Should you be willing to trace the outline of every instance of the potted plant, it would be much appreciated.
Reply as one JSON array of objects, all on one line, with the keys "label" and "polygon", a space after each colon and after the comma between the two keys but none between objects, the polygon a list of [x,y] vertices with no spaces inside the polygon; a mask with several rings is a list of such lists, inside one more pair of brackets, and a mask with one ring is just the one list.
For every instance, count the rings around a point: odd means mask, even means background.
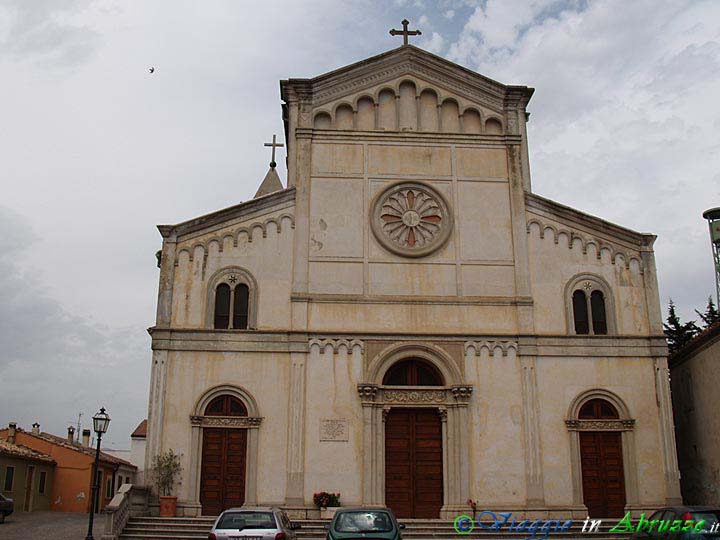
[{"label": "potted plant", "polygon": [[160,502],[160,517],[176,517],[177,497],[171,495],[177,478],[180,474],[182,469],[180,462],[180,455],[174,453],[171,448],[167,452],[161,453],[154,456],[152,466],[154,473],[155,482],[158,490]]},{"label": "potted plant", "polygon": [[475,519],[477,511],[478,503],[477,501],[473,501],[470,497],[467,501],[467,504],[471,507],[473,520]]},{"label": "potted plant", "polygon": [[340,493],[332,493],[324,491],[313,494],[313,503],[320,508],[320,515],[321,519],[328,519],[333,517],[335,513],[340,507]]}]

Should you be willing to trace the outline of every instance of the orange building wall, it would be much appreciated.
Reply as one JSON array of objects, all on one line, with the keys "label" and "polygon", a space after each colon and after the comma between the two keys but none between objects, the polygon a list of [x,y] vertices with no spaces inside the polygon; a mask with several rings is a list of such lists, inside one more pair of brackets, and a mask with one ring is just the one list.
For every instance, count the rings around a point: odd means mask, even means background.
[{"label": "orange building wall", "polygon": [[[50,506],[50,510],[69,512],[88,512],[90,507],[91,485],[91,474],[94,457],[63,447],[33,436],[19,430],[16,434],[16,443],[36,450],[53,457],[57,463],[55,470]],[[111,498],[106,497],[105,485],[108,477],[112,478],[114,469],[100,463],[100,469],[103,473],[100,485],[100,511],[110,502]],[[7,430],[0,430],[0,438],[7,438]]]}]

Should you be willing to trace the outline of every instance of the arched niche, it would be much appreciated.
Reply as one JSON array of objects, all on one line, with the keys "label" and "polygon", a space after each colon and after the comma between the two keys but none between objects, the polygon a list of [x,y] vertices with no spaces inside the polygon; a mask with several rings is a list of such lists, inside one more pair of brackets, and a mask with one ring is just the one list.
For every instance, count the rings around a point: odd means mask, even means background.
[{"label": "arched niche", "polygon": [[357,129],[366,131],[375,129],[375,104],[371,97],[366,96],[360,98],[357,103]]},{"label": "arched niche", "polygon": [[330,114],[326,112],[320,112],[315,115],[313,123],[313,127],[317,129],[330,129],[332,123]]},{"label": "arched niche", "polygon": [[353,118],[354,114],[351,106],[347,104],[342,104],[337,107],[335,113],[335,129],[349,130],[353,129]]},{"label": "arched niche", "polygon": [[438,124],[438,97],[435,91],[431,89],[424,89],[420,96],[420,130],[424,131],[435,132],[439,131]]},{"label": "arched niche", "polygon": [[441,111],[442,119],[441,121],[442,131],[449,133],[460,133],[459,114],[459,107],[457,102],[453,99],[446,99],[442,104]]},{"label": "arched niche", "polygon": [[482,133],[482,123],[480,113],[476,109],[470,108],[466,109],[463,115],[463,132],[471,134],[478,134]]},{"label": "arched niche", "polygon": [[394,91],[390,89],[382,89],[378,96],[378,129],[393,131],[397,129],[396,104],[396,100]]},{"label": "arched niche", "polygon": [[400,130],[417,130],[417,115],[416,92],[416,85],[411,81],[403,81],[399,87],[399,108],[399,124]]},{"label": "arched niche", "polygon": [[503,129],[502,124],[499,119],[493,118],[489,118],[485,123],[485,132],[488,134],[499,135],[503,135]]}]

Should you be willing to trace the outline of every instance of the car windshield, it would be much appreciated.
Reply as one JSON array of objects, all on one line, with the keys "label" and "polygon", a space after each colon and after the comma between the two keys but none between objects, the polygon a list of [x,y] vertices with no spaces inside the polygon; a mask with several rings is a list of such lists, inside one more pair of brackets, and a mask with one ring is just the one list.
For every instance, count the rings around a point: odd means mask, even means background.
[{"label": "car windshield", "polygon": [[356,512],[342,512],[336,518],[334,527],[337,532],[388,532],[393,530],[393,525],[390,516],[387,512],[379,511],[358,511]]},{"label": "car windshield", "polygon": [[711,527],[720,521],[720,512],[704,511],[698,511],[690,513],[694,522],[697,523],[701,521],[705,521],[703,528],[704,531],[709,531]]},{"label": "car windshield", "polygon": [[215,529],[235,529],[239,530],[248,529],[272,529],[276,528],[275,520],[271,512],[230,512],[222,515]]}]

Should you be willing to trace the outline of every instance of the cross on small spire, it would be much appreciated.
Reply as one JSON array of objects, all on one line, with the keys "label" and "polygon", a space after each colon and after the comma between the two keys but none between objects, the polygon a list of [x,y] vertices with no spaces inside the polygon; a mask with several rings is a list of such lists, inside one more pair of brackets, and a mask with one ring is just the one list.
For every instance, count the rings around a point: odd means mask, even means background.
[{"label": "cross on small spire", "polygon": [[389,33],[393,36],[399,35],[403,35],[403,45],[409,45],[408,36],[422,35],[421,30],[408,30],[409,21],[405,18],[402,22],[403,29],[401,30],[391,29]]},{"label": "cross on small spire", "polygon": [[275,168],[277,164],[276,165],[275,158],[275,151],[277,147],[284,147],[284,143],[276,143],[276,136],[277,135],[273,134],[273,138],[271,143],[264,143],[264,146],[268,147],[272,147],[272,155],[270,165],[271,168]]}]

